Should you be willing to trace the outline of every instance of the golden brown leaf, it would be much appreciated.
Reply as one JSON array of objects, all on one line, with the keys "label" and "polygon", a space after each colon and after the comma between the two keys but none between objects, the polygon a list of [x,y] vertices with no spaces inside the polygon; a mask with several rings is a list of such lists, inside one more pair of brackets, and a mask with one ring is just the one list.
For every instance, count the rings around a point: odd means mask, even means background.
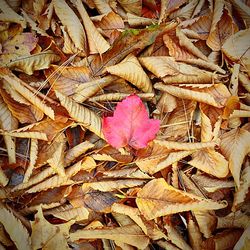
[{"label": "golden brown leaf", "polygon": [[225,133],[221,136],[221,143],[220,147],[223,154],[227,159],[229,162],[229,168],[232,175],[234,179],[235,183],[238,188],[240,187],[240,173],[243,161],[245,157],[250,151],[250,133],[246,130],[241,128],[237,128]]},{"label": "golden brown leaf", "polygon": [[147,247],[149,241],[148,237],[144,234],[140,227],[135,224],[134,225],[130,225],[118,227],[110,228],[111,227],[106,227],[98,229],[82,229],[70,234],[70,238],[73,242],[74,241],[81,239],[107,239],[119,241],[136,247],[139,249],[143,249]]},{"label": "golden brown leaf", "polygon": [[113,66],[110,66],[106,68],[109,73],[117,75],[132,83],[134,85],[140,89],[145,92],[151,92],[153,91],[151,82],[149,78],[146,73],[145,73],[138,60],[134,55],[130,54],[122,61],[120,63]]},{"label": "golden brown leaf", "polygon": [[192,160],[187,163],[194,167],[195,167],[207,173],[217,177],[219,178],[223,178],[227,176],[229,172],[228,163],[224,156],[217,152],[213,149],[207,149],[202,149],[192,154]]},{"label": "golden brown leaf", "polygon": [[31,247],[29,234],[27,230],[23,225],[21,221],[1,203],[0,206],[0,221],[3,225],[6,231],[9,235],[11,239],[14,243],[18,249],[25,249],[29,250],[32,249]]},{"label": "golden brown leaf", "polygon": [[174,188],[168,184],[163,178],[159,178],[149,182],[138,192],[136,200],[137,205],[140,211],[148,220],[156,218],[165,215],[177,213],[183,211],[187,211],[192,210],[199,211],[211,209],[219,209],[223,208],[227,206],[227,202],[216,202],[212,200],[202,198],[185,192]]}]

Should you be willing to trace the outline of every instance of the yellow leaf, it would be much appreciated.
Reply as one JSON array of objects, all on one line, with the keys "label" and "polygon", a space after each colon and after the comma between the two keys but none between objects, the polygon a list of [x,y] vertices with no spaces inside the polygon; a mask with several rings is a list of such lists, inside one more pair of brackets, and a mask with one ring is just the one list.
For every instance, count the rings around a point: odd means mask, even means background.
[{"label": "yellow leaf", "polygon": [[227,206],[227,202],[216,202],[212,200],[202,198],[185,192],[174,188],[168,184],[163,178],[158,178],[149,182],[138,192],[136,200],[137,205],[141,213],[149,220],[162,216],[175,213],[192,210],[196,211],[203,210],[214,209],[214,210],[223,208]]},{"label": "yellow leaf", "polygon": [[86,31],[87,35],[89,48],[90,50],[90,54],[95,53],[103,54],[106,50],[107,51],[110,47],[109,43],[105,40],[94,25],[83,5],[82,1],[78,0],[75,0],[74,3],[83,21],[84,27]]},{"label": "yellow leaf", "polygon": [[138,60],[134,55],[130,54],[125,58],[125,59],[118,64],[114,65],[115,66],[110,66],[106,68],[109,73],[120,76],[121,77],[130,82],[144,92],[151,92],[153,91],[151,82],[149,78],[146,73],[145,73]]},{"label": "yellow leaf", "polygon": [[238,188],[240,187],[240,174],[243,161],[245,157],[250,151],[250,133],[246,130],[242,128],[237,128],[225,133],[221,136],[221,143],[220,147],[223,154],[229,162],[229,168],[232,175],[234,179],[235,183]]},{"label": "yellow leaf", "polygon": [[80,239],[106,239],[119,241],[130,245],[134,246],[139,249],[145,249],[149,243],[149,239],[148,238],[143,232],[140,228],[140,227],[134,224],[135,225],[130,225],[112,228],[111,227],[107,227],[99,229],[86,229],[78,230],[75,232],[70,234],[70,238],[72,241],[76,241]]},{"label": "yellow leaf", "polygon": [[27,230],[23,225],[21,221],[14,216],[12,212],[11,212],[2,204],[0,204],[0,221],[3,225],[6,231],[18,249],[22,249],[29,250],[33,249],[31,247],[29,234]]},{"label": "yellow leaf", "polygon": [[82,125],[94,133],[98,136],[102,138],[104,138],[101,127],[101,118],[96,114],[92,111],[77,103],[70,98],[65,96],[59,92],[55,90],[57,97],[58,97],[60,101],[62,106],[65,107],[68,112],[70,116],[78,122],[82,123]]},{"label": "yellow leaf", "polygon": [[212,149],[202,149],[192,154],[192,160],[187,163],[207,173],[217,177],[219,178],[223,178],[227,176],[229,172],[228,163],[223,156],[219,153]]},{"label": "yellow leaf", "polygon": [[74,12],[67,4],[64,0],[53,0],[52,2],[56,13],[59,18],[64,26],[66,27],[71,39],[75,45],[77,49],[81,50],[80,51],[86,53],[85,49],[86,37],[83,26],[77,16]]}]

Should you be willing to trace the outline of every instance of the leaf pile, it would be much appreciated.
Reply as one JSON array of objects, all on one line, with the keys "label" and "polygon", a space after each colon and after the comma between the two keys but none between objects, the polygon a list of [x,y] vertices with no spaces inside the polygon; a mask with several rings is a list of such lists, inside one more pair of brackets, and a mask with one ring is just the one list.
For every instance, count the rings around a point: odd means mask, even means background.
[{"label": "leaf pile", "polygon": [[250,213],[249,209],[250,163],[250,63],[249,59],[250,17],[250,1],[238,0],[181,0],[177,1],[141,0],[126,1],[122,0],[68,0],[18,1],[0,0],[0,204],[0,249],[174,249],[212,249],[250,249],[249,231]]}]

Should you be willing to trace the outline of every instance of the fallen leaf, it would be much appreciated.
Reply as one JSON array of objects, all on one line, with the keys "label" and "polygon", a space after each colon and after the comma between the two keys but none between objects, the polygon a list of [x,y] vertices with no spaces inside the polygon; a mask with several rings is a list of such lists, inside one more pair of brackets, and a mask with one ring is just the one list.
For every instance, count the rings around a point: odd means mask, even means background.
[{"label": "fallen leaf", "polygon": [[148,142],[155,138],[155,134],[159,131],[160,120],[148,119],[148,114],[145,107],[140,98],[135,95],[131,95],[118,104],[115,111],[113,117],[105,117],[103,120],[103,132],[107,140],[113,147],[118,148],[128,146],[137,149],[146,147]]}]

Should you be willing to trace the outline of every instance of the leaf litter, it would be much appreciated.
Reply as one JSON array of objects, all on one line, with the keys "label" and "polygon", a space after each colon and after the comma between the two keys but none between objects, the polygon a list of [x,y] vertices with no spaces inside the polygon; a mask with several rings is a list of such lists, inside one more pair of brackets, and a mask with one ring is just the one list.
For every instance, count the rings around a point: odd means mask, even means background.
[{"label": "leaf litter", "polygon": [[0,249],[148,249],[241,250],[250,248],[249,230],[250,226],[250,167],[250,97],[249,40],[250,6],[248,0],[194,1],[137,0],[133,1],[114,0],[110,1],[86,0],[11,1],[0,0],[0,233]]}]

